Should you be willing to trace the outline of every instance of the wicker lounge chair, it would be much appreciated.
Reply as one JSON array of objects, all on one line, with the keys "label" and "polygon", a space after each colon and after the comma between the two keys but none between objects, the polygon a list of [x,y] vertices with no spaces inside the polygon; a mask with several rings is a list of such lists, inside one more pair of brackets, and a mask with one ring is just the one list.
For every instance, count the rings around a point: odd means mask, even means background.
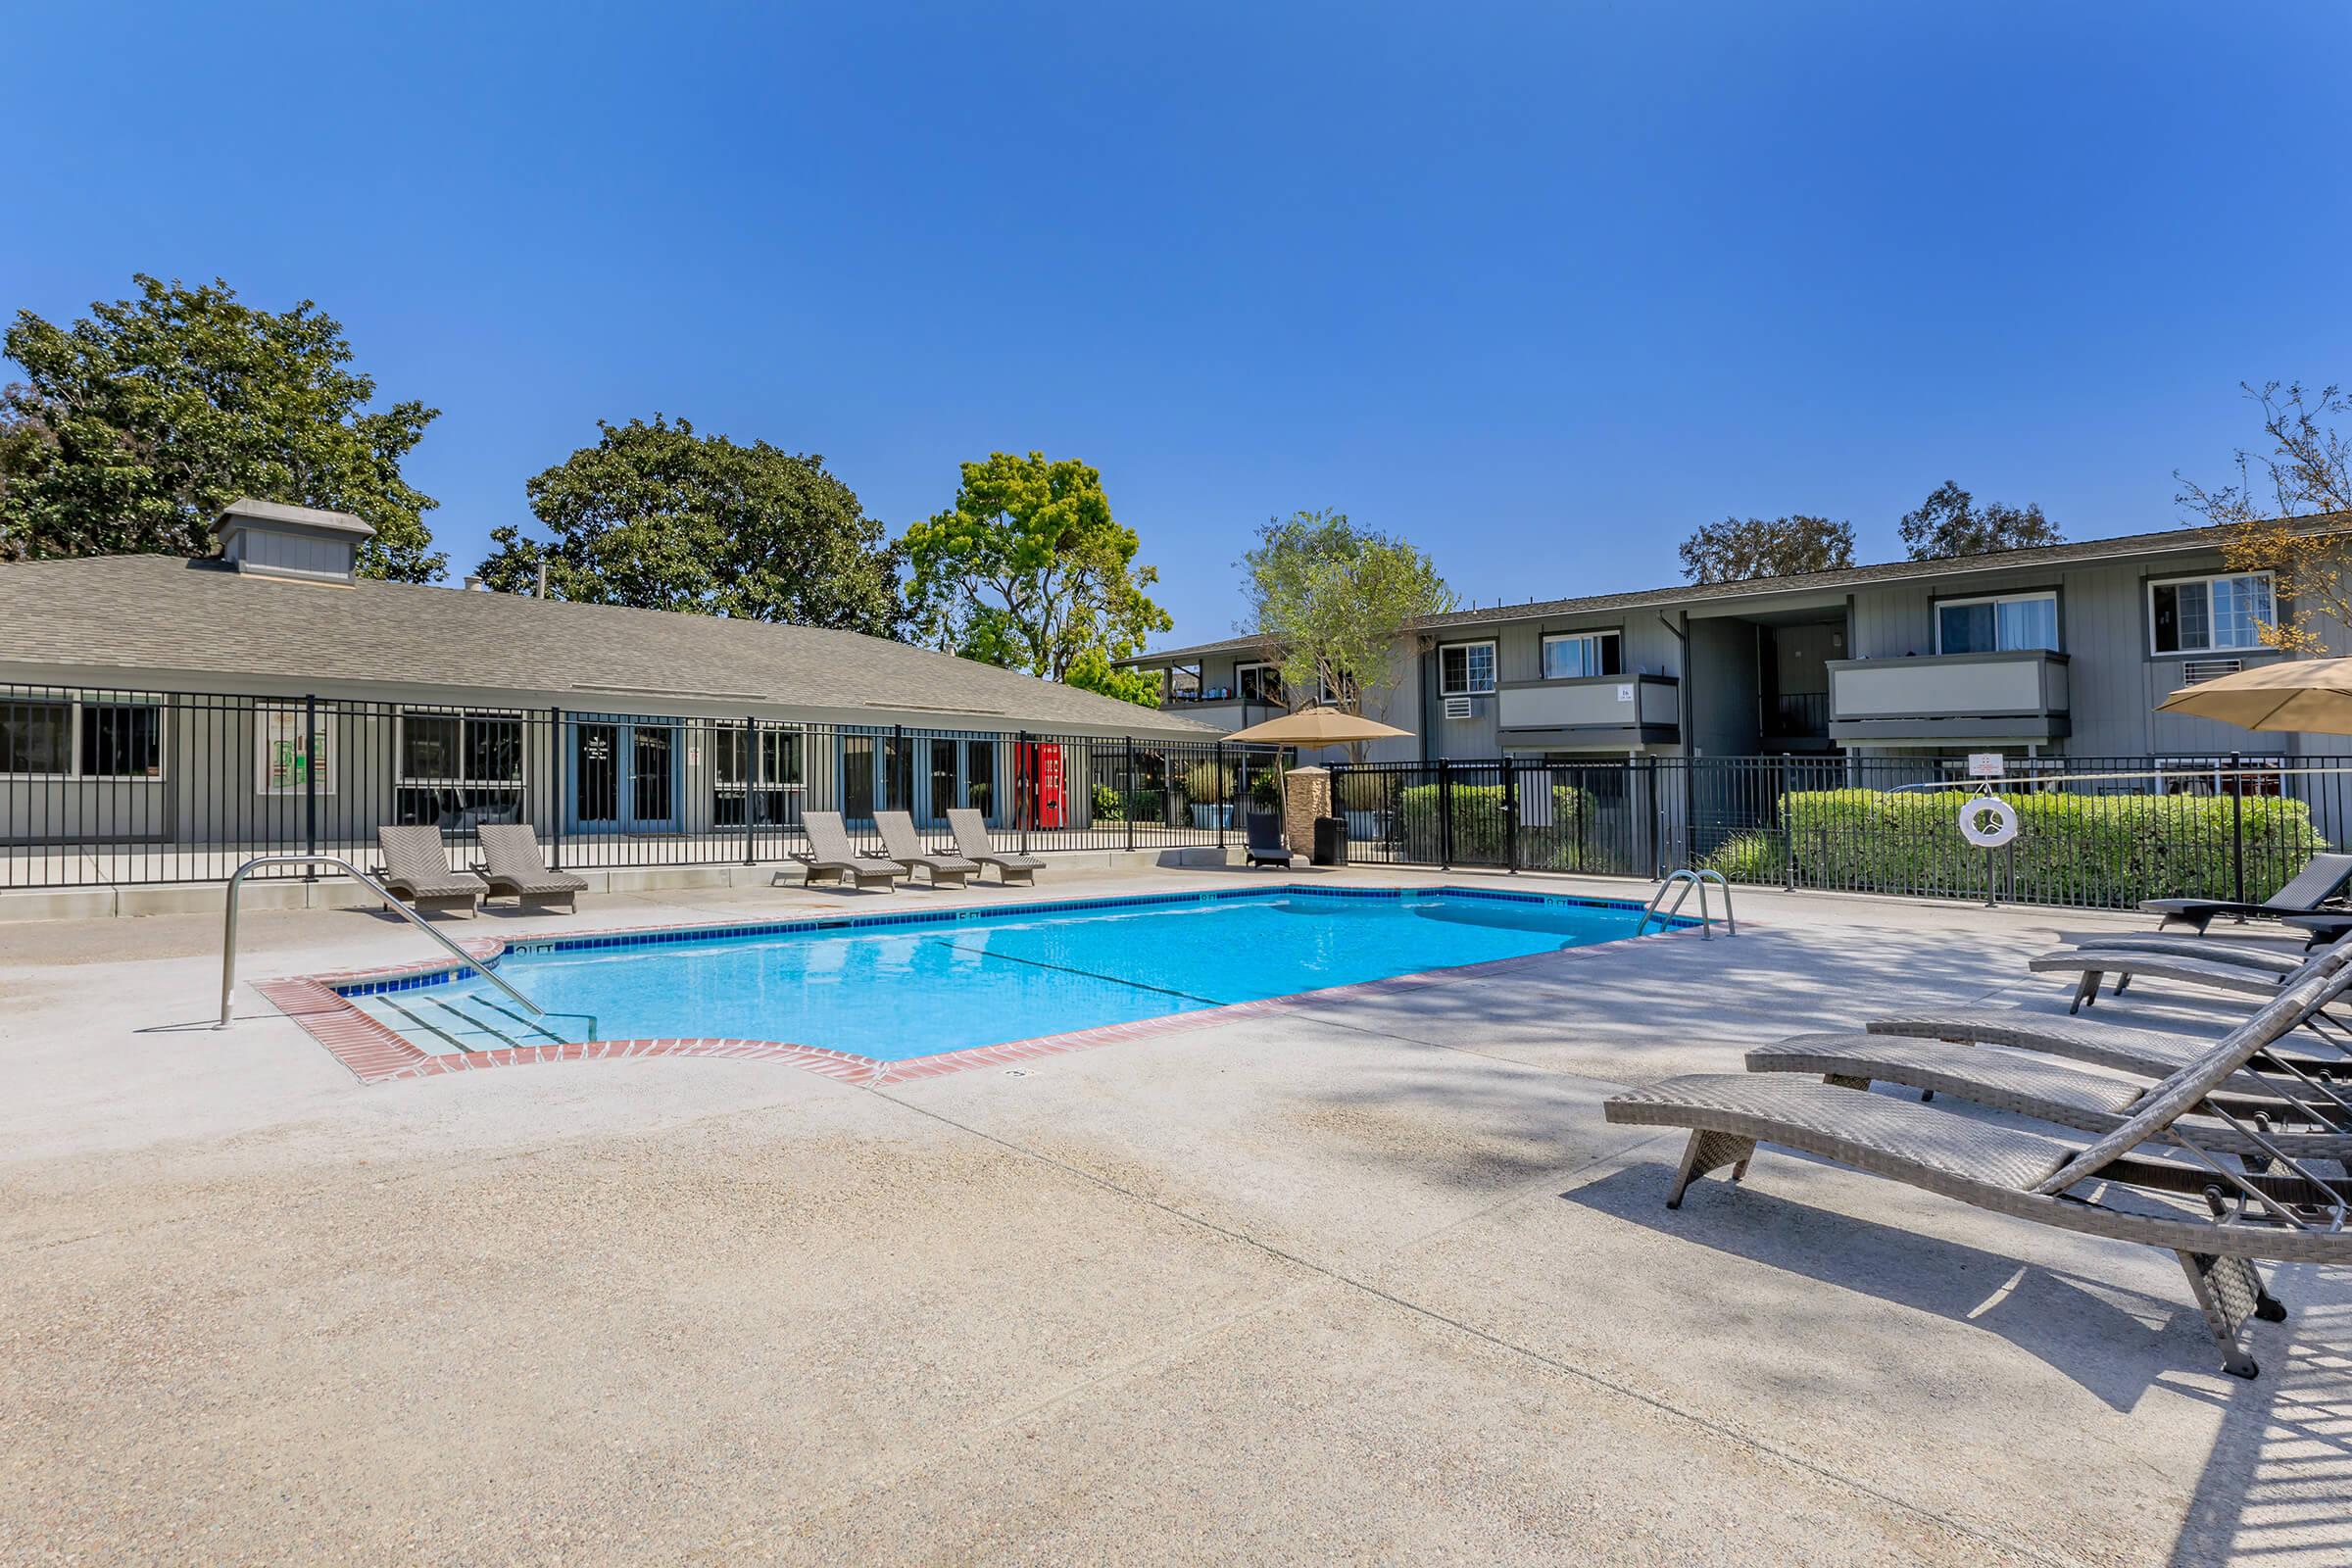
[{"label": "wicker lounge chair", "polygon": [[[1868,1033],[2012,1048],[2148,1077],[2162,1077],[2194,1063],[2212,1048],[2211,1039],[2021,1007],[1966,1007],[1871,1019],[1866,1026]],[[2324,1036],[2289,1032],[2302,1051],[2276,1042],[2255,1058],[2254,1067],[2290,1075],[2344,1075],[2348,1064],[2344,1054]],[[2258,1092],[2262,1081],[2249,1077],[2241,1087]],[[2315,1046],[2328,1052],[2318,1057],[2304,1053]],[[2316,1025],[2319,1013],[2302,1022]]]},{"label": "wicker lounge chair", "polygon": [[2133,978],[2148,977],[2247,995],[2267,996],[2282,984],[2304,973],[2312,960],[2286,960],[2284,967],[2207,957],[2190,957],[2162,953],[2141,953],[2127,949],[2074,949],[2049,953],[2031,959],[2028,966],[2032,972],[2078,975],[2077,993],[2070,1003],[2070,1013],[2095,1002],[2100,981],[2108,974],[2117,975],[2119,994]]},{"label": "wicker lounge chair", "polygon": [[968,808],[951,809],[947,814],[959,855],[981,865],[992,865],[997,868],[1001,885],[1016,879],[1033,885],[1036,871],[1044,867],[1046,861],[1034,856],[995,851],[981,810]]},{"label": "wicker lounge chair", "polygon": [[976,861],[958,855],[938,855],[925,850],[915,829],[910,814],[903,811],[877,811],[876,823],[884,843],[886,857],[904,867],[910,875],[917,866],[926,868],[932,885],[962,887],[968,877],[982,869]]},{"label": "wicker lounge chair", "polygon": [[2278,916],[2313,913],[2323,904],[2341,893],[2352,878],[2352,854],[2316,854],[2299,874],[2265,901],[2243,902],[2190,899],[2163,899],[2142,901],[2139,908],[2162,915],[2159,929],[2179,922],[2201,932],[2219,915]]},{"label": "wicker lounge chair", "polygon": [[836,886],[895,888],[897,880],[908,874],[896,860],[858,855],[849,839],[841,812],[829,810],[810,810],[804,812],[804,826],[810,847],[808,852],[793,856],[808,867],[807,881],[813,887],[821,876],[829,876]]},{"label": "wicker lounge chair", "polygon": [[[2149,1091],[2123,1123],[2091,1144],[1994,1124],[1941,1107],[1781,1074],[1704,1074],[1676,1078],[1612,1097],[1603,1107],[1611,1124],[1682,1128],[1690,1134],[1666,1202],[1678,1208],[1690,1182],[1725,1166],[1740,1181],[1759,1141],[1821,1156],[1988,1209],[2090,1235],[2175,1251],[2224,1357],[2225,1370],[2250,1379],[2259,1369],[2237,1341],[2246,1318],[2281,1319],[2285,1308],[2266,1291],[2256,1260],[2352,1265],[2352,1234],[2345,1233],[2346,1182],[2322,1176],[2281,1151],[2263,1172],[2232,1169],[2198,1147],[2182,1118],[2245,1066],[2288,1019],[2321,1004],[2347,956],[2332,955],[2329,968],[2295,981],[2199,1060]],[[2162,1140],[2195,1154],[2195,1161],[2146,1158],[2132,1152]],[[2182,1200],[2201,1200],[2209,1217],[2194,1217]]]},{"label": "wicker lounge chair", "polygon": [[377,835],[382,863],[376,876],[387,890],[421,913],[436,909],[464,910],[470,917],[480,897],[487,891],[484,881],[470,871],[451,870],[439,827],[431,824],[380,825]]},{"label": "wicker lounge chair", "polygon": [[576,909],[576,895],[589,885],[581,876],[549,868],[530,824],[482,824],[475,830],[482,858],[473,867],[487,883],[489,896],[514,896],[522,908],[546,908],[561,905],[567,910]]},{"label": "wicker lounge chair", "polygon": [[1252,867],[1263,864],[1289,868],[1293,862],[1293,854],[1283,844],[1281,834],[1281,819],[1272,813],[1251,812],[1247,815],[1246,864]]}]

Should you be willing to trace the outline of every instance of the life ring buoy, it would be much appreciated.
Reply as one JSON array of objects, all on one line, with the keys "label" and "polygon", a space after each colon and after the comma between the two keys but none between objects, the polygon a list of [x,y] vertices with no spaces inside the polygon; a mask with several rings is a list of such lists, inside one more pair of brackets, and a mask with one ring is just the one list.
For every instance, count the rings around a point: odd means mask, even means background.
[{"label": "life ring buoy", "polygon": [[1998,849],[2010,843],[2018,836],[2020,829],[2016,811],[2005,802],[1992,796],[1981,796],[1969,800],[1961,808],[1958,820],[1959,830],[1971,845],[1984,849]]}]

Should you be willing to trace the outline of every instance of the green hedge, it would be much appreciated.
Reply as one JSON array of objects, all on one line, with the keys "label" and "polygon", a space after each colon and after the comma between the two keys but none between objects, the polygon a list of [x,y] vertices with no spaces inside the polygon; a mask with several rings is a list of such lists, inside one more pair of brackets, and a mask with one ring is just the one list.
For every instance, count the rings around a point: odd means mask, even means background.
[{"label": "green hedge", "polygon": [[[2004,897],[2014,862],[2014,897],[2022,900],[2127,907],[2149,898],[2233,896],[2232,801],[2218,796],[2048,793],[2001,795],[2019,816],[2019,836],[1997,858]],[[1967,843],[1956,826],[1962,797],[1955,791],[1899,792],[1840,789],[1785,794],[1778,803],[1782,831],[1750,830],[1731,835],[1699,862],[1735,881],[1777,884],[1785,877],[1784,845],[1793,846],[1799,883],[1887,893],[1980,893],[1985,882],[1985,852]],[[2305,802],[2249,796],[2241,806],[2246,895],[2257,900],[2272,893],[2328,843],[2313,827]]]},{"label": "green hedge", "polygon": [[[1505,786],[1453,784],[1450,790],[1453,861],[1468,864],[1504,864]],[[1530,869],[1568,869],[1575,859],[1580,818],[1589,819],[1595,803],[1591,792],[1555,782],[1552,787],[1553,822],[1549,828],[1522,830],[1517,864]],[[1435,862],[1445,858],[1444,818],[1439,802],[1440,787],[1433,784],[1404,788],[1396,793],[1397,825],[1405,860]]]}]

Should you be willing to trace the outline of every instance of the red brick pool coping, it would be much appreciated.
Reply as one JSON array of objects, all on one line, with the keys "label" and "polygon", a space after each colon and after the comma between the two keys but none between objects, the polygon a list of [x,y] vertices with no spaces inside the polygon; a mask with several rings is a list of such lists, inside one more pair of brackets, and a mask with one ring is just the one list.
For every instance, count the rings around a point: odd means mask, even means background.
[{"label": "red brick pool coping", "polygon": [[[579,1061],[678,1057],[774,1061],[841,1081],[878,1088],[994,1066],[1010,1067],[1021,1062],[1134,1040],[1178,1033],[1342,1001],[1401,993],[1512,971],[1547,959],[1615,946],[1606,943],[1435,969],[1018,1041],[897,1060],[884,1060],[820,1047],[735,1038],[666,1038],[554,1044],[448,1054],[426,1053],[352,1004],[334,986],[438,972],[452,967],[441,961],[254,982],[254,988],[366,1084],[410,1081],[493,1068]],[[486,961],[505,951],[505,940],[485,937],[461,943],[470,956]],[[564,934],[610,936],[677,928],[656,926]],[[1690,938],[1701,932],[1690,925],[1652,938]]]}]

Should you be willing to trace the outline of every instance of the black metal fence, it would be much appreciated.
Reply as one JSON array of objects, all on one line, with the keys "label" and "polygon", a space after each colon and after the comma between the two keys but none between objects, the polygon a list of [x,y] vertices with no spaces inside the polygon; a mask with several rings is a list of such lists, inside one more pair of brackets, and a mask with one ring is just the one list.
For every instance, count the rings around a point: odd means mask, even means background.
[{"label": "black metal fence", "polygon": [[535,827],[551,862],[572,869],[779,862],[806,849],[805,811],[840,810],[861,848],[877,852],[876,810],[906,809],[931,847],[949,846],[948,809],[978,808],[1002,845],[1036,852],[1154,849],[1238,842],[1250,792],[1271,801],[1276,754],[1263,748],[1116,736],[782,722],[758,716],[385,704],[345,700],[0,686],[0,889],[222,881],[248,857],[279,851],[372,854],[378,825],[428,822],[442,827],[455,864],[471,859],[476,826],[524,821]]},{"label": "black metal fence", "polygon": [[[1359,862],[1494,867],[1655,878],[1683,864],[1711,868],[1744,884],[2115,908],[2159,897],[2263,898],[2276,891],[2320,852],[2343,843],[2352,823],[2351,760],[2216,759],[2010,759],[2005,777],[1971,779],[1967,758],[1792,757],[1652,759],[1568,763],[1513,760],[1335,767],[1335,809],[1346,823],[1351,858]],[[1979,848],[1960,832],[1961,806],[1979,794],[1997,797],[2016,827],[1999,848]]]},{"label": "black metal fence", "polygon": [[[288,850],[369,855],[381,824],[436,823],[463,864],[483,822],[530,822],[553,863],[576,869],[783,862],[806,849],[805,812],[839,810],[863,849],[879,850],[875,812],[906,809],[931,847],[949,846],[948,809],[978,808],[1001,845],[1033,851],[1146,850],[1239,843],[1250,808],[1278,808],[1277,753],[1226,743],[999,730],[781,722],[751,713],[683,715],[588,709],[401,705],[334,699],[0,686],[0,889],[222,881],[248,857]],[[1335,767],[1335,802],[1356,861],[1654,878],[1681,864],[1710,867],[1740,883],[2113,908],[2163,896],[2266,897],[2317,853],[2352,837],[2351,762],[2274,758],[2010,760],[2011,777],[1973,782],[1966,758],[1794,756],[1547,762],[1511,759]],[[2016,819],[2015,838],[1991,852],[1970,845],[1956,823],[1965,795],[1993,791]]]}]

